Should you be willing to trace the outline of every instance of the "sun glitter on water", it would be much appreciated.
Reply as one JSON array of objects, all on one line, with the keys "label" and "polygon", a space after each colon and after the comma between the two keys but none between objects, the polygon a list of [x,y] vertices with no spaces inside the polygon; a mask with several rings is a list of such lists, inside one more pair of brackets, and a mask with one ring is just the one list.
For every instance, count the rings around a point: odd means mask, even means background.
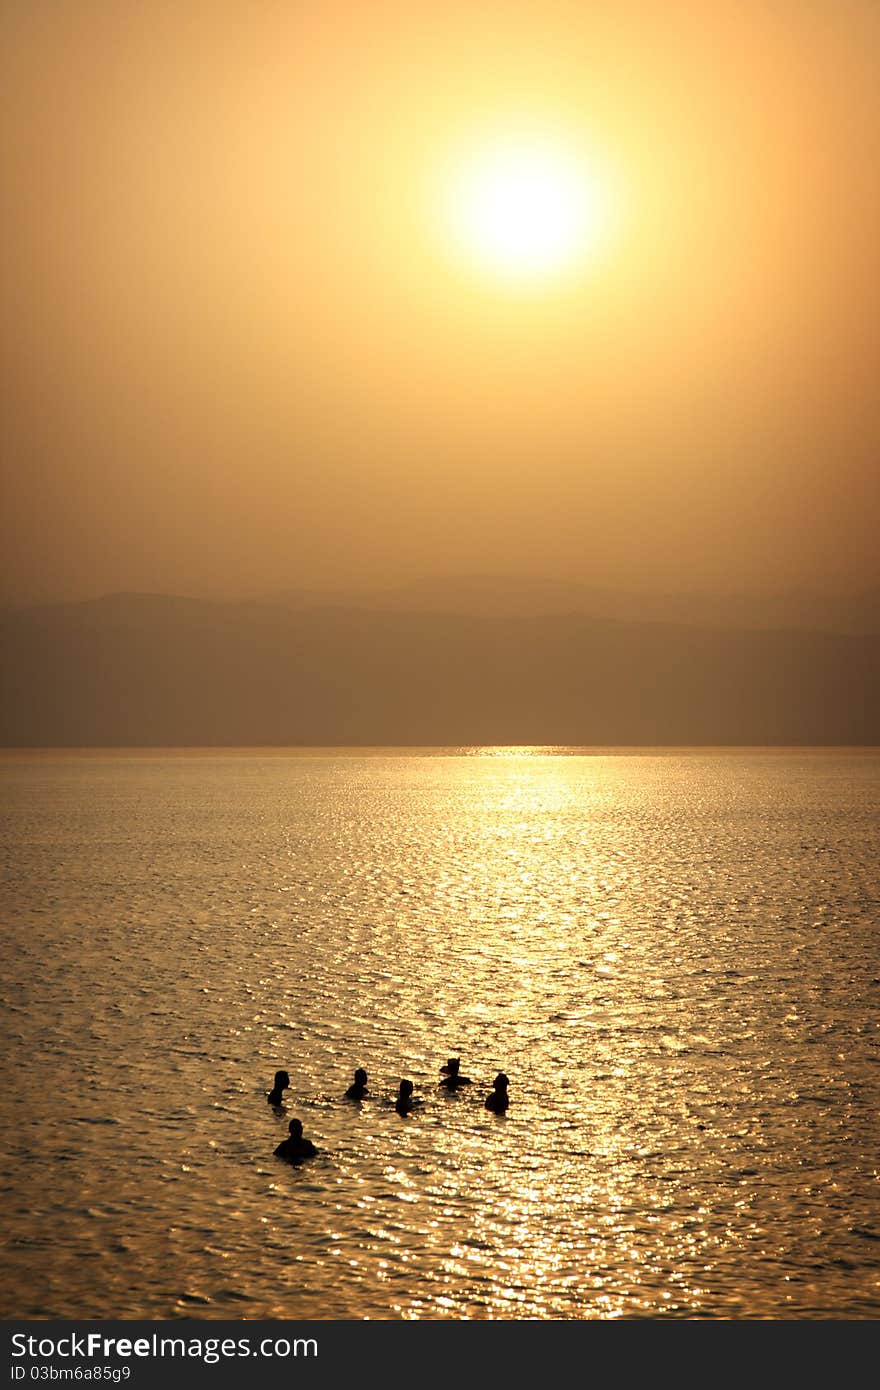
[{"label": "sun glitter on water", "polygon": [[608,241],[613,209],[610,184],[579,149],[542,137],[488,142],[465,158],[450,181],[448,215],[456,248],[465,258],[485,272],[506,280],[528,281],[552,279],[595,258]]}]

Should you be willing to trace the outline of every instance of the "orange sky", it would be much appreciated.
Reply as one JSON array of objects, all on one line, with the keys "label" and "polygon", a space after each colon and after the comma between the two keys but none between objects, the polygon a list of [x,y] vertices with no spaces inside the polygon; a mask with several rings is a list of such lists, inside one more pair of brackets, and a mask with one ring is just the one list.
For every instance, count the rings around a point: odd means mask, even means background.
[{"label": "orange sky", "polygon": [[[3,600],[24,601],[133,589],[210,594],[253,593],[291,585],[346,586],[465,571],[540,575],[637,588],[845,588],[877,582],[880,481],[876,365],[880,360],[880,5],[868,0],[654,0],[435,3],[335,0],[311,3],[7,0],[0,12],[4,253],[0,267],[3,378]],[[439,210],[439,173],[485,134],[527,126],[579,139],[615,181],[622,215],[602,258],[541,287],[502,284],[455,257]]]}]

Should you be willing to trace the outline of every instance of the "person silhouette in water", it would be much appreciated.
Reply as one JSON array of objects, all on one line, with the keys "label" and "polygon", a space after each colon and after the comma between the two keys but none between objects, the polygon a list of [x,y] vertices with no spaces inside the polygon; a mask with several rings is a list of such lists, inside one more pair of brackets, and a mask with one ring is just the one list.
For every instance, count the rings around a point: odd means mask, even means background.
[{"label": "person silhouette in water", "polygon": [[471,1084],[470,1078],[460,1074],[460,1058],[450,1058],[445,1065],[439,1069],[445,1078],[438,1084],[448,1091],[452,1092],[463,1086]]},{"label": "person silhouette in water", "polygon": [[267,1101],[271,1106],[280,1107],[283,1102],[283,1091],[290,1088],[290,1079],[288,1074],[285,1070],[280,1070],[275,1073],[273,1088],[267,1095]]},{"label": "person silhouette in water", "polygon": [[289,1124],[289,1137],[280,1143],[274,1151],[274,1155],[291,1163],[297,1163],[305,1159],[316,1155],[318,1151],[311,1141],[303,1137],[303,1125],[299,1119],[292,1119]]},{"label": "person silhouette in water", "polygon": [[414,1088],[412,1080],[403,1079],[400,1081],[398,1094],[395,1103],[395,1109],[399,1115],[404,1116],[412,1112],[415,1103],[412,1098]]},{"label": "person silhouette in water", "polygon": [[486,1109],[498,1114],[504,1114],[509,1106],[508,1086],[509,1082],[507,1075],[502,1072],[495,1077],[493,1084],[493,1090],[486,1098],[484,1103]]},{"label": "person silhouette in water", "polygon": [[368,1093],[368,1078],[366,1070],[362,1068],[358,1068],[354,1074],[354,1080],[345,1093],[345,1097],[350,1100],[359,1101],[363,1099]]}]

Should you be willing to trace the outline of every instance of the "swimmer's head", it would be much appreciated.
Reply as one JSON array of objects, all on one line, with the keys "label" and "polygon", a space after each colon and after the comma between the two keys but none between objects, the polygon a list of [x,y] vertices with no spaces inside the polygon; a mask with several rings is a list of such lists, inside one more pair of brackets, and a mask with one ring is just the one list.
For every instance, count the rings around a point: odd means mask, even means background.
[{"label": "swimmer's head", "polygon": [[274,1081],[274,1090],[280,1090],[290,1088],[290,1079],[288,1074],[285,1070],[280,1070],[275,1072]]},{"label": "swimmer's head", "polygon": [[362,1068],[358,1068],[354,1074],[354,1083],[360,1086],[366,1086],[367,1084],[368,1078],[366,1070]]},{"label": "swimmer's head", "polygon": [[303,1127],[302,1122],[298,1119],[294,1118],[289,1123],[289,1134],[292,1139],[297,1140],[301,1138],[303,1133]]}]

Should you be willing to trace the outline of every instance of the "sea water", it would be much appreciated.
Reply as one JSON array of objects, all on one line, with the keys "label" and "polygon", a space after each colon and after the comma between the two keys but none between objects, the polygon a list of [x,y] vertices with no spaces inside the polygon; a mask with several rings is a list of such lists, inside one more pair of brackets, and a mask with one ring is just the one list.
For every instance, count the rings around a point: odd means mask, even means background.
[{"label": "sea water", "polygon": [[[880,753],[868,751],[661,752],[624,755],[501,749],[37,754],[1,758],[4,1096],[2,1117],[0,1314],[5,1317],[478,1318],[869,1318],[880,1314]],[[297,1168],[272,1156],[295,1115],[320,1152]],[[498,1069],[510,1076],[510,1111],[497,1118],[482,1104]],[[455,1055],[473,1084],[452,1096],[438,1089],[440,1064]],[[422,1103],[405,1119],[392,1106],[400,1077],[411,1077]],[[368,1069],[370,1094],[360,1105],[342,1098],[356,1066]],[[279,1067],[292,1078],[282,1114],[264,1098]]]}]

